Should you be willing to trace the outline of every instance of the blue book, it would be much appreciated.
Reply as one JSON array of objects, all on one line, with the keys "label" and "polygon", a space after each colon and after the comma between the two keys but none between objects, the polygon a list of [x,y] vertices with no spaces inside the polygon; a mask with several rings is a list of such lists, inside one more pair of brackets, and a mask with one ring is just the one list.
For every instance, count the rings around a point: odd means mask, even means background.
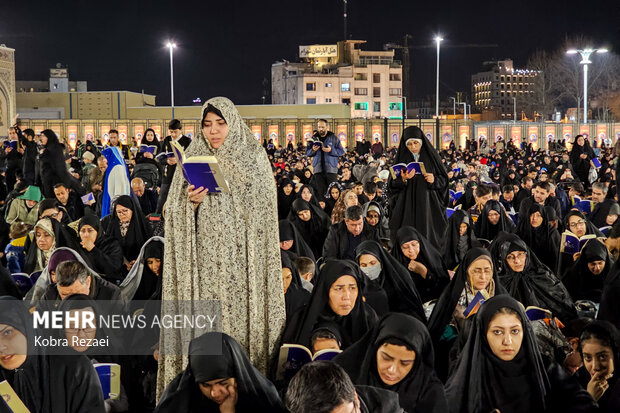
[{"label": "blue book", "polygon": [[229,193],[230,191],[228,184],[220,168],[216,158],[213,156],[192,156],[186,159],[182,146],[176,142],[171,141],[171,145],[175,154],[176,161],[181,167],[184,176],[188,183],[196,188],[200,187],[207,188],[209,193]]},{"label": "blue book", "polygon": [[157,151],[157,146],[155,145],[149,145],[141,144],[140,147],[140,152],[143,153],[148,152],[152,154],[155,154],[156,149]]},{"label": "blue book", "polygon": [[33,280],[31,278],[28,274],[24,273],[15,273],[10,275],[12,279],[19,289],[23,296],[27,294],[30,290],[34,284]]},{"label": "blue book", "polygon": [[408,164],[400,163],[392,166],[390,169],[393,179],[396,179],[400,175],[402,171],[407,171],[405,172],[410,173],[415,170],[417,174],[427,174],[423,162],[411,162]]},{"label": "blue book", "polygon": [[584,245],[591,239],[595,239],[597,235],[593,234],[587,234],[579,238],[573,233],[569,231],[565,231],[562,235],[561,239],[560,250],[563,253],[574,254],[581,251]]},{"label": "blue book", "polygon": [[595,205],[594,201],[585,199],[581,199],[581,198],[577,196],[573,196],[571,202],[572,200],[572,204],[573,208],[576,208],[581,212],[585,214],[590,214],[593,210]]},{"label": "blue book", "polygon": [[289,380],[306,364],[316,360],[330,361],[335,357],[342,352],[342,350],[336,349],[326,349],[318,351],[313,355],[309,349],[303,345],[293,344],[284,344],[280,350],[278,361],[278,366],[276,374],[276,380]]},{"label": "blue book", "polygon": [[467,308],[464,310],[463,314],[465,318],[469,318],[471,316],[476,314],[480,307],[486,300],[490,298],[490,296],[486,290],[479,290],[476,294],[473,299],[469,304]]},{"label": "blue book", "polygon": [[454,168],[453,170],[454,174],[459,174],[461,170],[461,168]]},{"label": "blue book", "polygon": [[463,195],[463,191],[458,191],[458,192],[451,190],[449,191],[450,195],[450,201],[453,203],[459,200],[462,195]]},{"label": "blue book", "polygon": [[98,376],[102,388],[104,399],[118,399],[120,396],[120,391],[121,365],[114,363],[101,363],[97,364],[93,364]]},{"label": "blue book", "polygon": [[595,157],[590,161],[591,165],[598,169],[601,167],[601,163],[599,159]]},{"label": "blue book", "polygon": [[17,150],[17,148],[18,142],[16,141],[6,140],[4,143],[4,147],[7,148],[9,147],[13,149],[13,150]]},{"label": "blue book", "polygon": [[81,199],[84,205],[88,206],[94,203],[95,203],[95,201],[94,194],[91,192],[81,197]]},{"label": "blue book", "polygon": [[609,234],[611,230],[612,226],[606,226],[599,228],[599,230],[604,236],[609,237]]},{"label": "blue book", "polygon": [[528,306],[525,311],[527,316],[530,321],[535,321],[539,320],[550,319],[552,318],[552,314],[549,310],[534,306]]},{"label": "blue book", "polygon": [[447,218],[449,219],[454,213],[456,211],[461,209],[462,205],[457,205],[456,207],[452,208],[447,208],[446,210]]}]

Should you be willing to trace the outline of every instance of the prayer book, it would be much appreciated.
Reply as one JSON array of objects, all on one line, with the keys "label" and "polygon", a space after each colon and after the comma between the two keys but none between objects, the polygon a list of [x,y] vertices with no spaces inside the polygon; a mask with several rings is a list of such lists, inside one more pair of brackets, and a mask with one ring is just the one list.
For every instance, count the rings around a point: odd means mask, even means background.
[{"label": "prayer book", "polygon": [[[8,382],[5,380],[0,383],[0,406],[7,408],[9,412],[16,413],[30,413],[30,411],[19,397],[12,387]],[[5,411],[5,409],[0,409],[0,410]]]},{"label": "prayer book", "polygon": [[548,319],[552,319],[552,312],[549,310],[534,306],[528,306],[525,311],[527,316],[530,321],[534,321]]},{"label": "prayer book", "polygon": [[447,208],[446,210],[448,220],[449,219],[455,211],[460,210],[462,207],[462,205],[457,205],[456,207],[452,208]]},{"label": "prayer book", "polygon": [[480,307],[486,300],[490,298],[490,296],[486,290],[479,290],[476,294],[473,299],[469,304],[467,308],[464,310],[463,314],[465,318],[469,318],[471,316],[476,314]]},{"label": "prayer book", "polygon": [[155,160],[156,159],[159,161],[169,158],[174,158],[175,156],[174,152],[160,152],[155,156]]},{"label": "prayer book", "polygon": [[599,169],[601,167],[601,163],[599,159],[595,157],[590,162],[591,166],[596,167],[594,168]]},{"label": "prayer book", "polygon": [[462,168],[454,168],[453,170],[454,174],[456,174],[460,173],[461,169]]},{"label": "prayer book", "polygon": [[573,233],[567,230],[562,234],[560,248],[560,252],[564,253],[573,254],[581,251],[581,250],[588,240],[597,238],[595,234],[587,234],[579,238]]},{"label": "prayer book", "polygon": [[120,389],[121,367],[119,364],[113,363],[97,363],[93,365],[97,373],[103,392],[104,399],[118,399],[120,396]]},{"label": "prayer book", "polygon": [[192,156],[186,159],[182,146],[176,142],[171,141],[171,145],[175,153],[175,157],[182,170],[184,176],[187,181],[196,188],[202,187],[208,189],[208,193],[229,193],[230,191],[228,184],[219,166],[217,159],[213,156]]},{"label": "prayer book", "polygon": [[458,191],[458,192],[451,190],[449,191],[450,195],[450,200],[452,203],[458,201],[463,194],[463,191]]},{"label": "prayer book", "polygon": [[322,142],[319,140],[314,140],[310,138],[310,139],[307,140],[307,146],[311,146],[319,148],[324,147],[326,147],[326,145]]},{"label": "prayer book", "polygon": [[13,281],[17,286],[20,291],[23,295],[30,291],[36,281],[36,279],[38,276],[33,280],[31,276],[25,273],[15,273],[10,275]]},{"label": "prayer book", "polygon": [[157,147],[156,145],[151,145],[141,144],[140,147],[140,151],[141,153],[150,152],[148,153],[154,154]]},{"label": "prayer book", "polygon": [[594,201],[585,199],[581,199],[581,198],[577,196],[573,196],[571,201],[572,201],[573,208],[576,208],[583,213],[588,214],[590,214],[594,208]]},{"label": "prayer book", "polygon": [[4,145],[5,149],[10,147],[14,150],[18,150],[17,149],[18,142],[16,141],[6,140],[4,143]]},{"label": "prayer book", "polygon": [[396,179],[400,175],[402,171],[407,171],[405,172],[410,173],[415,170],[416,174],[427,174],[423,162],[411,162],[408,164],[401,163],[393,165],[390,169],[393,179]]},{"label": "prayer book", "polygon": [[604,236],[608,237],[611,230],[612,226],[606,226],[599,228],[599,232],[600,230],[602,234],[603,233]]},{"label": "prayer book", "polygon": [[94,203],[95,203],[95,201],[94,194],[91,192],[81,197],[81,199],[84,205],[88,206]]},{"label": "prayer book", "polygon": [[329,349],[321,350],[314,354],[305,346],[296,344],[284,344],[280,350],[278,361],[278,366],[276,376],[276,380],[290,380],[304,365],[313,361],[330,361],[343,350]]}]

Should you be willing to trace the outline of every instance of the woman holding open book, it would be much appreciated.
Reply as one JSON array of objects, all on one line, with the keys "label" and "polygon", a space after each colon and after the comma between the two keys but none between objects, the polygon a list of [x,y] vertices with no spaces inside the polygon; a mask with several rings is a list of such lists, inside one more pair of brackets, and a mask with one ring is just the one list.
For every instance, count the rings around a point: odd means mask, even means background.
[{"label": "woman holding open book", "polygon": [[[221,304],[222,316],[220,322],[223,331],[234,338],[247,353],[253,365],[263,372],[267,370],[269,356],[273,354],[285,322],[285,303],[281,271],[277,210],[277,193],[271,167],[267,156],[231,101],[221,96],[207,101],[203,107],[201,120],[202,132],[185,151],[186,156],[213,156],[226,180],[230,191],[209,194],[207,189],[190,185],[179,167],[173,178],[164,212],[166,240],[165,244],[162,295],[162,300],[218,300]],[[158,393],[184,368],[182,356],[167,355],[159,359]],[[162,331],[160,345],[180,350],[184,341],[197,335],[191,328],[178,332]]]}]

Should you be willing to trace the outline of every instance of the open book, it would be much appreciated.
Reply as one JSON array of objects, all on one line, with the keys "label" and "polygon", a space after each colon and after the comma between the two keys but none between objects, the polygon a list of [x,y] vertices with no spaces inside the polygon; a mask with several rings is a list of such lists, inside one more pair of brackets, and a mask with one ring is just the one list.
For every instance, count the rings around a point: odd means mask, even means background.
[{"label": "open book", "polygon": [[456,192],[452,190],[449,191],[450,196],[450,200],[452,203],[458,201],[463,194],[463,191],[460,191]]},{"label": "open book", "polygon": [[564,253],[573,254],[580,252],[583,247],[588,240],[597,238],[595,234],[587,234],[579,238],[573,233],[567,230],[562,234],[560,248],[560,252]]},{"label": "open book", "polygon": [[606,226],[599,228],[599,230],[605,237],[609,237],[609,234],[612,228],[612,226]]},{"label": "open book", "polygon": [[307,146],[310,146],[317,147],[317,149],[323,147],[328,147],[324,143],[319,140],[315,140],[311,138],[307,139]]},{"label": "open book", "polygon": [[581,199],[581,198],[577,196],[573,196],[571,200],[572,202],[573,207],[576,208],[583,213],[588,214],[590,214],[594,208],[594,201],[585,199]]},{"label": "open book", "polygon": [[319,350],[316,354],[312,355],[311,351],[306,346],[295,344],[285,344],[281,347],[279,355],[277,371],[276,376],[276,380],[289,380],[306,364],[317,360],[326,361],[330,361],[343,350],[329,349]]},{"label": "open book", "polygon": [[83,196],[81,196],[82,203],[86,206],[88,206],[93,204],[96,202],[94,196],[95,195],[91,192]]},{"label": "open book", "polygon": [[402,171],[406,171],[406,173],[410,173],[415,170],[417,174],[427,174],[423,162],[411,162],[408,164],[401,163],[393,165],[390,169],[393,179],[396,179],[400,175]]},{"label": "open book", "polygon": [[484,302],[490,298],[490,296],[486,290],[481,290],[476,293],[473,299],[463,313],[464,317],[467,318],[476,314],[480,307]]},{"label": "open book", "polygon": [[456,207],[452,208],[447,208],[446,210],[448,220],[449,219],[455,211],[460,210],[462,207],[462,205],[457,205]]},{"label": "open book", "polygon": [[7,140],[4,143],[4,147],[7,148],[12,148],[13,150],[17,150],[18,142],[19,141],[15,141]]},{"label": "open book", "polygon": [[30,411],[19,397],[12,387],[6,380],[5,380],[0,383],[0,411],[6,411],[14,413],[30,413]]},{"label": "open book", "polygon": [[157,149],[157,145],[151,145],[141,144],[140,147],[140,152],[143,153],[148,152],[152,154],[155,154],[155,152]]},{"label": "open book", "polygon": [[180,165],[184,176],[187,181],[196,188],[200,187],[207,188],[209,193],[229,193],[230,191],[228,184],[220,168],[216,158],[213,156],[193,156],[186,158],[184,152],[183,147],[175,141],[170,141],[178,165]]},{"label": "open book", "polygon": [[591,159],[590,164],[597,169],[601,168],[602,165],[599,159],[595,157],[596,158]]},{"label": "open book", "polygon": [[97,363],[93,365],[99,378],[103,392],[104,399],[118,399],[120,396],[120,390],[121,368],[119,364],[113,363]]},{"label": "open book", "polygon": [[524,310],[527,316],[530,321],[534,321],[546,319],[552,319],[552,312],[549,310],[534,306],[529,306]]}]

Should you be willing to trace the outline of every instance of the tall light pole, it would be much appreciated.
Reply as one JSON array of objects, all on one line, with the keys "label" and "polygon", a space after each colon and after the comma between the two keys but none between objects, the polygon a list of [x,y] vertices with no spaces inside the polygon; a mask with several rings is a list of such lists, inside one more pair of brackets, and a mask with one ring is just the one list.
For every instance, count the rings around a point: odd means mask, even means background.
[{"label": "tall light pole", "polygon": [[513,124],[516,123],[517,112],[516,109],[516,97],[513,97]]},{"label": "tall light pole", "polygon": [[450,97],[451,100],[453,100],[453,118],[454,126],[453,139],[454,141],[456,137],[458,137],[457,129],[456,112],[456,97]]},{"label": "tall light pole", "polygon": [[439,73],[440,53],[440,44],[443,39],[442,37],[438,36],[435,37],[437,56],[436,77],[436,118],[439,118]]},{"label": "tall light pole", "polygon": [[459,102],[460,105],[463,105],[464,115],[464,119],[466,123],[467,117],[467,104],[464,102]]},{"label": "tall light pole", "polygon": [[176,48],[176,44],[172,42],[168,42],[167,47],[169,48],[170,58],[170,77],[171,97],[171,101],[172,119],[176,118],[175,117],[174,112],[174,91],[173,70],[173,49]]},{"label": "tall light pole", "polygon": [[581,55],[582,59],[580,63],[583,65],[584,100],[583,109],[583,120],[587,125],[587,90],[588,68],[588,64],[593,63],[589,60],[591,53],[606,53],[608,50],[603,48],[599,49],[588,48],[586,49],[572,49],[565,52],[568,54],[574,54],[578,53]]}]

